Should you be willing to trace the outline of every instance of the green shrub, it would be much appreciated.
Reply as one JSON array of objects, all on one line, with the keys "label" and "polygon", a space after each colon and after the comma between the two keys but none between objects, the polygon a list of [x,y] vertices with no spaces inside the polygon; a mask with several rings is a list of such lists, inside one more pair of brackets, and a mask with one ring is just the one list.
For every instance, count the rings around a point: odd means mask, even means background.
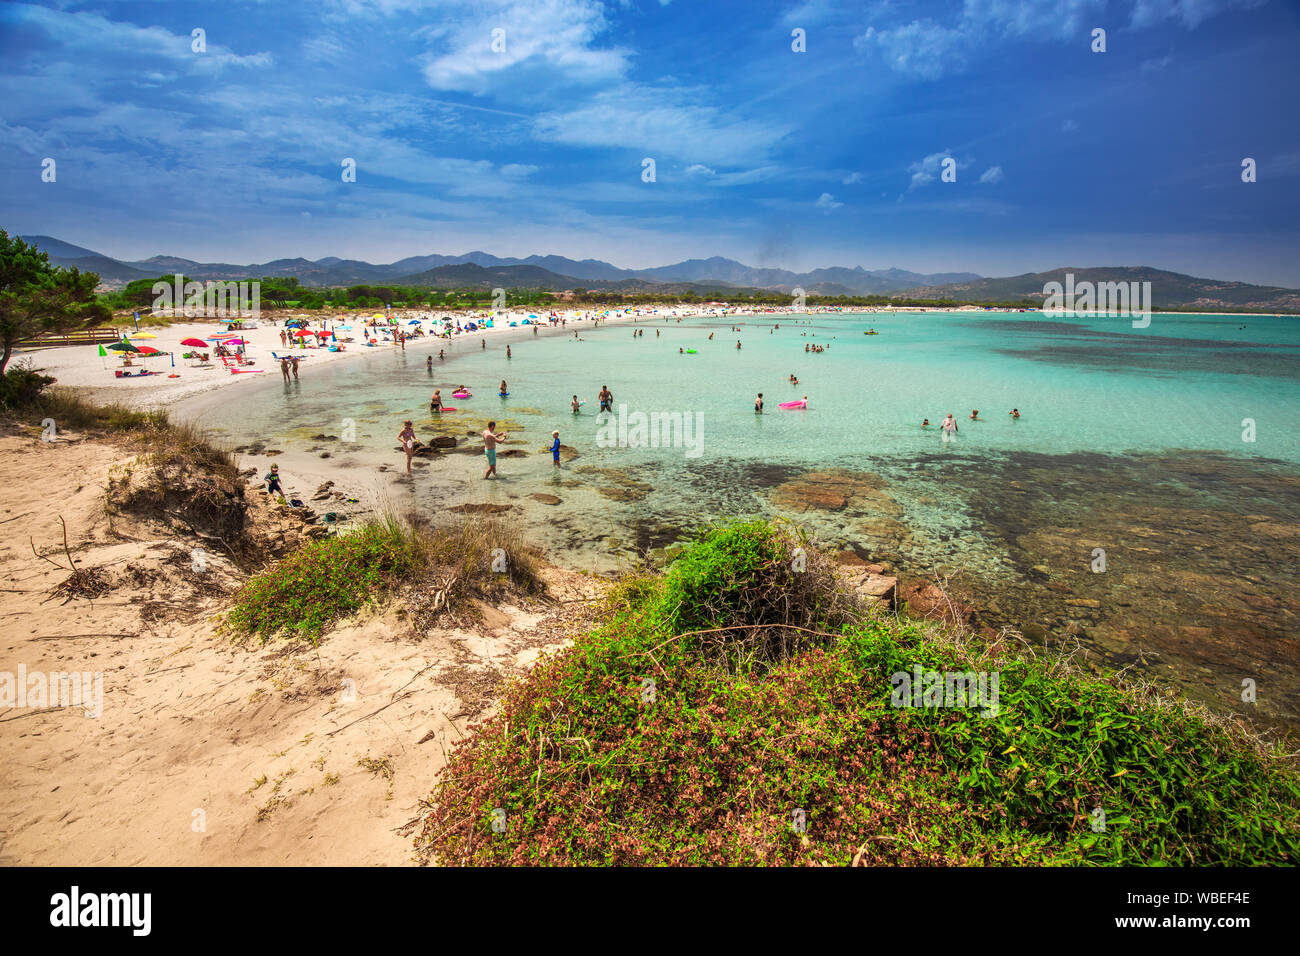
[{"label": "green shrub", "polygon": [[304,546],[268,570],[249,580],[238,594],[227,621],[237,631],[266,638],[282,634],[292,634],[317,640],[327,625],[358,610],[388,592],[399,579],[417,566],[418,558],[414,540],[397,527],[371,523],[348,535],[323,539]]},{"label": "green shrub", "polygon": [[11,365],[0,379],[0,409],[13,410],[27,409],[36,403],[42,392],[56,380],[52,377],[41,374],[33,369],[29,361],[24,360]]},{"label": "green shrub", "polygon": [[[424,524],[404,522],[390,516],[368,522],[349,534],[322,539],[307,545],[248,580],[236,595],[226,623],[234,632],[266,638],[283,635],[305,637],[316,642],[330,625],[379,601],[402,593],[417,626],[426,626],[460,599],[492,596],[510,588],[524,592],[540,591],[536,553],[519,545],[509,529],[493,521],[465,522],[446,529],[431,529]],[[498,549],[506,553],[506,572],[493,572],[493,554]]]},{"label": "green shrub", "polygon": [[[781,580],[789,532],[748,524],[711,529],[664,576],[633,578],[610,591],[599,627],[510,686],[498,713],[458,746],[429,797],[417,854],[449,864],[914,864],[1293,865],[1300,860],[1300,779],[1288,763],[1207,719],[1118,680],[1085,676],[1044,658],[1000,656],[939,625],[885,617],[842,626],[840,635],[759,668],[720,669],[707,646],[672,638],[704,624],[772,616],[780,598],[745,594],[755,580]],[[928,670],[998,673],[998,707],[895,707],[893,674]],[[829,596],[802,595],[801,608],[835,607]],[[496,810],[505,812],[505,832],[492,829]],[[1097,808],[1105,812],[1105,829],[1094,832]],[[709,609],[700,617],[685,602],[699,602]],[[801,811],[807,832],[793,825]]]}]

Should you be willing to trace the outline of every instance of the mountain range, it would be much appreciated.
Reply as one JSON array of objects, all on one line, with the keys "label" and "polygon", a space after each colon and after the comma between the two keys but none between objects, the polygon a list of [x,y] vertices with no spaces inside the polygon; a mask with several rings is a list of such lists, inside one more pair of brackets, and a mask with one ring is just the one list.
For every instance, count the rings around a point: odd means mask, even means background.
[{"label": "mountain range", "polygon": [[1070,267],[995,279],[968,272],[922,274],[899,269],[867,270],[860,267],[827,267],[801,273],[775,268],[755,268],[728,258],[691,259],[669,265],[633,271],[596,259],[576,260],[556,255],[533,255],[526,258],[503,258],[479,251],[453,256],[437,254],[409,257],[386,265],[336,257],[279,259],[259,264],[202,263],[180,257],[160,255],[137,261],[124,261],[48,236],[22,237],[47,253],[54,264],[98,273],[103,288],[120,288],[130,281],[180,273],[199,281],[291,276],[310,287],[380,284],[388,286],[495,287],[559,290],[583,288],[614,292],[650,291],[671,294],[762,290],[789,293],[799,287],[809,294],[856,296],[906,293],[909,297],[969,301],[1042,301],[1046,282],[1064,282],[1065,272],[1073,273],[1077,282],[1151,282],[1152,304],[1156,307],[1213,310],[1230,308],[1271,312],[1300,311],[1300,290],[1202,278],[1142,266]]},{"label": "mountain range", "polygon": [[381,283],[391,285],[475,285],[494,281],[516,287],[563,289],[580,287],[626,291],[649,289],[673,292],[665,286],[721,290],[732,288],[792,290],[798,286],[807,292],[831,295],[882,294],[927,285],[972,281],[982,277],[972,272],[923,274],[897,269],[875,271],[843,267],[825,268],[803,273],[781,269],[757,268],[726,258],[693,259],[666,266],[637,270],[620,268],[598,259],[576,260],[556,255],[534,255],[524,258],[499,257],[479,251],[453,256],[436,254],[410,257],[388,264],[374,264],[358,260],[327,257],[313,261],[298,257],[254,264],[204,263],[163,254],[139,261],[125,261],[45,235],[21,237],[48,253],[54,264],[98,273],[105,288],[119,287],[133,280],[180,273],[196,280],[294,276],[308,286],[340,286]]}]

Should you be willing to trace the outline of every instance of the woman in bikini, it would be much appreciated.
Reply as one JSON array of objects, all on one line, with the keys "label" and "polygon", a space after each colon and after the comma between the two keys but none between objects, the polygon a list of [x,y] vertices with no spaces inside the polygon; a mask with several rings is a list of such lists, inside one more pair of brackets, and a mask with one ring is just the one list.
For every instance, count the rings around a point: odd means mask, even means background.
[{"label": "woman in bikini", "polygon": [[412,469],[412,458],[416,443],[416,436],[411,419],[404,422],[404,426],[398,437],[405,451],[406,457],[406,470],[409,475]]}]

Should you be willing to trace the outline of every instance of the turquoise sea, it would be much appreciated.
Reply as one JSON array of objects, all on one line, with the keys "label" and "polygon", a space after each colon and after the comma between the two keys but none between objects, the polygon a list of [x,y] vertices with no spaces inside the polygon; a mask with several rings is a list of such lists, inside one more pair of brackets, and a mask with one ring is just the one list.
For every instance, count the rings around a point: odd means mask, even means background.
[{"label": "turquoise sea", "polygon": [[[589,323],[489,340],[426,341],[314,370],[308,359],[299,382],[265,381],[190,411],[236,446],[271,451],[303,492],[322,466],[346,469],[358,497],[432,515],[465,503],[507,504],[522,533],[560,563],[603,571],[630,566],[712,519],[760,514],[793,516],[828,544],[885,562],[908,576],[938,578],[977,607],[983,625],[1019,629],[1050,646],[1079,646],[1105,666],[1138,666],[1216,708],[1237,710],[1292,728],[1300,721],[1300,665],[1293,586],[1300,540],[1300,318],[1156,314],[1144,330],[1121,318],[959,313],[782,315],[640,320],[593,329]],[[601,447],[597,393],[606,384],[625,413],[681,414],[697,424],[693,447]],[[490,416],[511,434],[498,481],[482,481],[483,460],[473,443],[424,463],[407,480],[395,435],[409,417],[422,437],[479,431]],[[543,449],[556,428],[578,455],[556,470]],[[1241,677],[1270,682],[1276,691],[1253,706],[1239,702]],[[461,410],[432,419],[427,404],[434,387]],[[938,423],[951,411],[960,425],[956,441],[941,442]],[[807,410],[782,411],[777,403],[807,395]],[[462,382],[475,396],[462,402],[449,395]],[[587,403],[575,417],[568,407],[574,393]],[[1095,572],[1096,549],[1105,551],[1106,571]],[[752,410],[757,392],[765,394],[765,414]],[[511,395],[496,395],[504,377]]]}]

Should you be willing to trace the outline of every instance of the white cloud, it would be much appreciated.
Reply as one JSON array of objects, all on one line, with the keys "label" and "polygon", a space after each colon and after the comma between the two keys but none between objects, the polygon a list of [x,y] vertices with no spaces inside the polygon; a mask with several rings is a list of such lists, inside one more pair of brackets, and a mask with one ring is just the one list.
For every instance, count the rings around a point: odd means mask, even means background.
[{"label": "white cloud", "polygon": [[693,164],[687,167],[685,171],[687,175],[694,175],[711,177],[715,175],[715,171],[707,166],[700,164]]},{"label": "white cloud", "polygon": [[1142,72],[1155,72],[1163,69],[1173,62],[1172,56],[1167,55],[1159,59],[1149,59],[1142,62],[1140,68]]},{"label": "white cloud", "polygon": [[[629,52],[621,48],[599,49],[594,44],[608,29],[603,4],[590,0],[487,0],[454,0],[439,6],[437,22],[422,33],[439,52],[426,55],[421,73],[432,88],[482,95],[509,86],[517,94],[521,89],[536,93],[551,87],[607,84],[621,80],[629,66]],[[493,49],[494,30],[502,30],[503,50]]]},{"label": "white cloud", "polygon": [[927,18],[897,28],[878,30],[872,27],[852,42],[856,50],[877,49],[894,70],[928,80],[940,79],[948,70],[962,68],[965,64],[961,49],[969,40],[962,30],[944,27]]},{"label": "white cloud", "polygon": [[835,201],[833,196],[829,193],[822,193],[816,202],[816,207],[828,210],[838,208],[844,205],[842,202]]},{"label": "white cloud", "polygon": [[1227,10],[1236,8],[1247,9],[1260,5],[1264,0],[1135,0],[1130,26],[1135,29],[1151,27],[1170,19],[1178,21],[1188,29],[1194,29],[1201,23]]},{"label": "white cloud", "polygon": [[982,184],[995,184],[1003,181],[1004,175],[1001,167],[995,165],[987,169],[980,177],[978,182]]},{"label": "white cloud", "polygon": [[853,172],[846,176],[841,182],[845,185],[851,185],[863,182],[863,175],[859,172]]},{"label": "white cloud", "polygon": [[909,189],[913,189],[927,185],[938,178],[941,168],[942,161],[951,157],[951,150],[945,150],[928,155],[921,160],[908,166],[908,170],[912,175]]},{"label": "white cloud", "polygon": [[788,134],[788,127],[734,117],[713,106],[696,101],[701,91],[653,88],[628,84],[598,93],[582,105],[540,114],[533,123],[533,133],[541,140],[573,146],[629,149],[643,156],[660,157],[667,156],[703,164],[744,165],[765,159],[776,142]]},{"label": "white cloud", "polygon": [[0,6],[0,24],[16,24],[39,30],[50,38],[51,45],[76,56],[81,63],[105,60],[116,65],[124,49],[137,62],[157,66],[157,60],[169,60],[173,66],[188,66],[192,73],[220,72],[226,66],[255,68],[272,66],[274,61],[268,52],[240,55],[215,42],[215,37],[206,36],[204,53],[195,53],[191,47],[193,39],[190,33],[176,34],[158,26],[140,27],[130,23],[114,21],[92,12],[70,12],[29,5],[9,4]]},{"label": "white cloud", "polygon": [[1073,119],[1066,119],[1063,123],[1061,129],[1065,133],[1069,133],[1078,130],[1078,123]]},{"label": "white cloud", "polygon": [[1064,40],[1077,36],[1083,28],[1096,25],[1091,21],[1105,12],[1106,0],[997,0],[964,0],[963,19],[974,28],[983,28],[1019,36],[1049,36]]}]

